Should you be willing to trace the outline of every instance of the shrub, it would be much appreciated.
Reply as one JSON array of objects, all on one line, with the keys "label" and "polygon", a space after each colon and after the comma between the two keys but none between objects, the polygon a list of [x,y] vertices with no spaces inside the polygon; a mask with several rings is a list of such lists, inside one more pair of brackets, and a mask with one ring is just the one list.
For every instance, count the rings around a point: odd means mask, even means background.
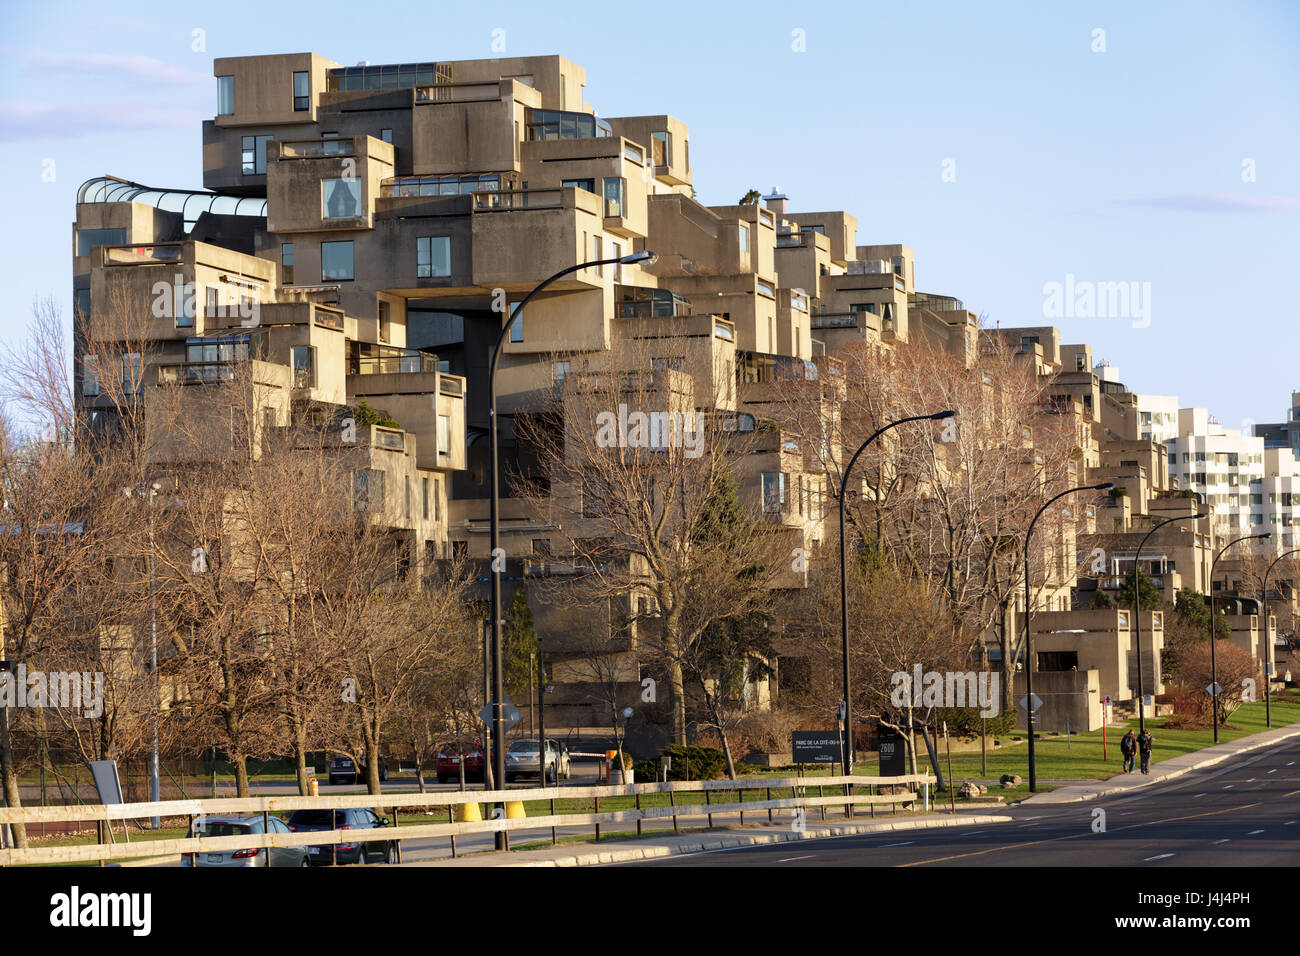
[{"label": "shrub", "polygon": [[721,778],[726,773],[726,761],[724,752],[720,749],[711,747],[674,745],[662,750],[660,756],[671,758],[671,766],[668,776],[670,780],[708,780]]}]

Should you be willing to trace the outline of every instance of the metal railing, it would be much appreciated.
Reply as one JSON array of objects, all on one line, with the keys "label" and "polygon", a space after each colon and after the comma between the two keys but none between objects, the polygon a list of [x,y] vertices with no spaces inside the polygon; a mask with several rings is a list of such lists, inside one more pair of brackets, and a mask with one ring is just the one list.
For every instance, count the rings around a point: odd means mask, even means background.
[{"label": "metal railing", "polygon": [[[109,843],[0,849],[0,866],[83,863],[240,850],[382,842],[397,843],[413,839],[450,838],[454,843],[456,836],[551,828],[553,842],[558,842],[558,827],[593,826],[598,840],[602,825],[635,823],[639,835],[646,821],[670,821],[677,832],[684,817],[703,817],[711,829],[714,815],[739,813],[743,826],[745,813],[763,813],[771,823],[778,811],[818,811],[824,821],[827,811],[839,806],[847,819],[863,806],[874,816],[877,807],[897,808],[921,802],[927,811],[935,778],[927,774],[891,777],[845,776],[774,778],[748,777],[735,780],[683,781],[635,784],[303,797],[299,796],[181,800],[128,804],[0,808],[0,825],[87,820],[106,827],[124,821],[156,817],[187,818],[191,834],[204,816],[261,815],[299,810],[371,808],[393,813],[393,825],[371,829],[245,834],[217,837],[194,836],[133,843]],[[455,821],[456,809],[469,804],[516,804],[549,802],[549,812],[536,816],[490,816],[486,819]],[[398,809],[446,810],[448,822],[401,826],[397,816]],[[559,812],[559,800],[595,800],[595,811]],[[632,808],[600,811],[600,799],[631,797]],[[643,806],[645,796],[668,794],[667,806]],[[760,800],[745,800],[746,793],[759,792]],[[773,796],[773,791],[790,791],[791,797]],[[679,795],[692,802],[678,803]]]}]

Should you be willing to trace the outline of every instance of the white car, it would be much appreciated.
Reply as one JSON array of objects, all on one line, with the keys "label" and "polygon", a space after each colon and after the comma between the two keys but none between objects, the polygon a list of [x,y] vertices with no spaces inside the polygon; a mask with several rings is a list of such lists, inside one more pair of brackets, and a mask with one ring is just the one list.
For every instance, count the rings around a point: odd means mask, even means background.
[{"label": "white car", "polygon": [[[506,751],[505,780],[508,784],[523,775],[534,776],[540,774],[539,748],[538,741],[534,739],[521,739],[513,742]],[[567,748],[549,737],[546,742],[547,749],[545,765],[546,782],[554,784],[558,779],[569,779],[571,775],[571,761]]]}]

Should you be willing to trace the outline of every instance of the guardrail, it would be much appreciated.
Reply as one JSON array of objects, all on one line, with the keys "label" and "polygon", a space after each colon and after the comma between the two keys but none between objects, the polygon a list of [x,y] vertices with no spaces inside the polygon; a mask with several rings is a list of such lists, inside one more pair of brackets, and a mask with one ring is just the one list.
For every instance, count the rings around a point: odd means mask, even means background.
[{"label": "guardrail", "polygon": [[[685,816],[705,817],[710,828],[713,815],[739,813],[743,825],[745,813],[765,812],[771,823],[777,810],[819,810],[824,821],[828,809],[841,807],[847,819],[862,805],[874,816],[877,806],[897,807],[921,801],[928,810],[934,777],[922,774],[895,777],[838,776],[666,782],[618,785],[376,794],[200,799],[127,804],[0,808],[0,827],[12,823],[87,821],[108,826],[120,821],[150,817],[186,817],[193,823],[202,816],[261,815],[307,809],[381,808],[393,812],[393,826],[361,830],[249,834],[220,837],[189,837],[143,842],[0,849],[0,866],[43,864],[92,863],[133,858],[379,841],[398,843],[409,839],[451,838],[452,856],[456,856],[456,836],[551,828],[554,843],[560,826],[593,826],[598,840],[602,825],[634,822],[639,836],[646,820],[670,819],[676,832]],[[550,812],[540,816],[502,816],[497,810],[487,819],[456,822],[454,809],[469,804],[520,804],[524,802],[550,802]],[[446,808],[447,823],[399,825],[397,810]],[[556,812],[556,800],[594,799],[595,812]],[[633,797],[634,808],[600,811],[600,799]],[[642,806],[643,796],[668,794],[668,806]],[[678,803],[677,796],[703,794],[704,802]],[[746,801],[744,793],[764,790],[763,799]],[[730,802],[714,802],[714,795],[735,794]],[[791,790],[792,797],[772,797],[772,791]],[[827,796],[828,787],[842,791]]]}]

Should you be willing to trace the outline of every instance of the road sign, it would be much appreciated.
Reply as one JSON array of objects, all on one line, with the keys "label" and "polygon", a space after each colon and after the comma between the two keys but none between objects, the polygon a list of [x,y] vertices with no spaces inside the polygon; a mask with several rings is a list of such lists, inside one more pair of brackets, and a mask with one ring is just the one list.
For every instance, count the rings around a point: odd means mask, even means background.
[{"label": "road sign", "polygon": [[1112,701],[1112,696],[1108,694],[1103,697],[1103,704],[1107,706],[1111,705]]},{"label": "road sign", "polygon": [[1216,696],[1220,694],[1222,690],[1221,686],[1217,683],[1213,682],[1206,686],[1206,692],[1212,696]]},{"label": "road sign", "polygon": [[1043,701],[1036,694],[1032,694],[1026,697],[1022,697],[1019,702],[1021,707],[1032,712],[1037,711],[1042,705]]},{"label": "road sign", "polygon": [[[519,709],[507,699],[502,701],[502,713],[504,730],[508,731],[519,722],[521,715]],[[487,704],[477,713],[484,725],[491,727],[493,717],[491,704]]]},{"label": "road sign", "polygon": [[907,755],[904,737],[885,728],[881,728],[878,736],[879,746],[879,775],[883,777],[888,776],[902,776],[907,774]]},{"label": "road sign", "polygon": [[1143,701],[1144,705],[1147,709],[1154,707],[1154,696],[1149,694],[1144,696]]},{"label": "road sign", "polygon": [[792,759],[794,763],[837,763],[841,758],[842,741],[839,733],[832,731],[793,731],[792,736]]}]

